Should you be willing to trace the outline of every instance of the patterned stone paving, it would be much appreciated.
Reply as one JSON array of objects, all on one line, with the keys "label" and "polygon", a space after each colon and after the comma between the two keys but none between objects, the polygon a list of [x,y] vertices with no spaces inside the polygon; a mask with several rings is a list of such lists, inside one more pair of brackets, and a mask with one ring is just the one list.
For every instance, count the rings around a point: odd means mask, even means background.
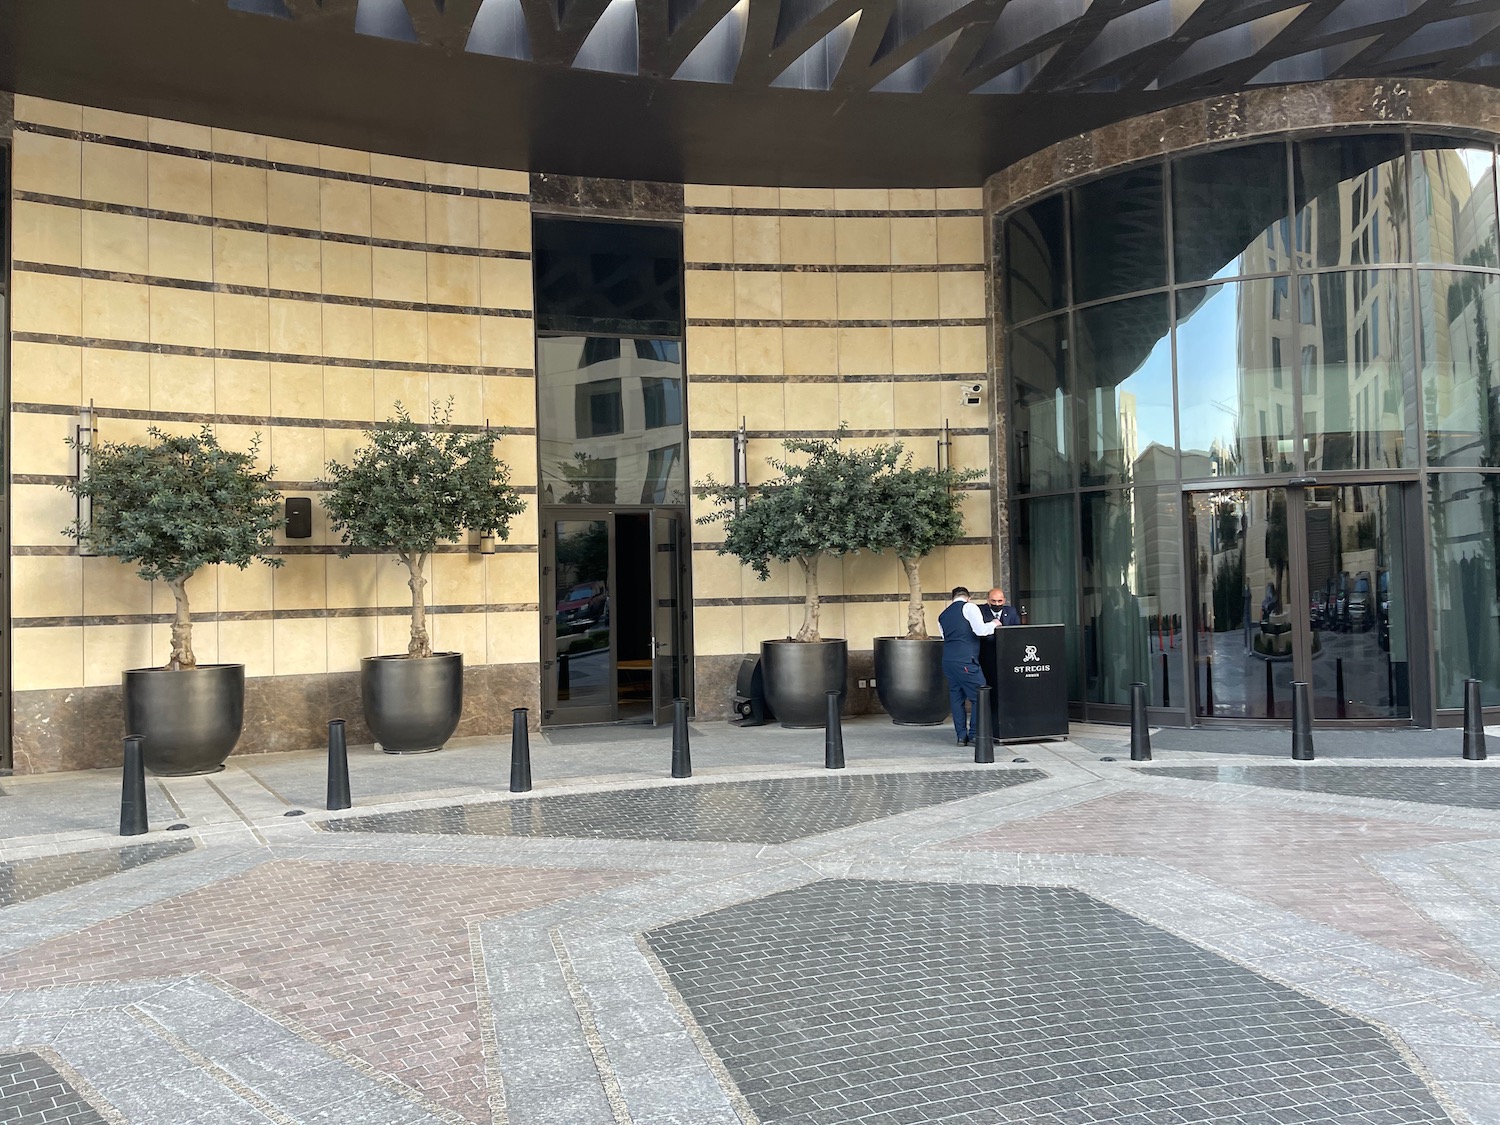
[{"label": "patterned stone paving", "polygon": [[1039,780],[1048,775],[1033,768],[920,774],[841,775],[626,790],[354,816],[326,822],[319,826],[331,831],[734,842],[739,843],[782,843]]},{"label": "patterned stone paving", "polygon": [[1141,772],[1193,780],[1222,782],[1315,793],[1500,811],[1500,770],[1495,765],[1474,765],[1412,768],[1401,766],[1165,766],[1142,768]]},{"label": "patterned stone paving", "polygon": [[1150,1125],[1186,1121],[1233,1125],[1421,1125],[1451,1121],[1396,1049],[1379,1031],[1071,889],[887,883],[842,880],[816,883],[654,930],[647,941],[757,1115],[779,1125],[846,1125],[851,1122],[993,1123]]},{"label": "patterned stone paving", "polygon": [[201,974],[237,989],[256,1003],[402,1081],[472,1122],[488,1121],[480,1013],[476,998],[469,921],[497,917],[628,880],[636,876],[582,871],[452,867],[437,865],[282,860],[265,863],[240,876],[33,947],[0,968],[0,989],[51,987],[82,983]]},{"label": "patterned stone paving", "polygon": [[1206,803],[1139,793],[1119,793],[955,842],[953,847],[1148,857],[1197,874],[1219,884],[1387,946],[1411,951],[1450,970],[1473,974],[1483,967],[1448,935],[1408,905],[1394,887],[1369,869],[1363,856],[1480,838],[1481,833],[1336,816]]},{"label": "patterned stone paving", "polygon": [[160,860],[194,851],[196,844],[190,839],[160,841],[134,846],[0,862],[0,907],[29,900],[64,889],[81,885]]},{"label": "patterned stone paving", "polygon": [[106,1125],[105,1120],[50,1063],[33,1051],[0,1055],[0,1121],[8,1125]]}]

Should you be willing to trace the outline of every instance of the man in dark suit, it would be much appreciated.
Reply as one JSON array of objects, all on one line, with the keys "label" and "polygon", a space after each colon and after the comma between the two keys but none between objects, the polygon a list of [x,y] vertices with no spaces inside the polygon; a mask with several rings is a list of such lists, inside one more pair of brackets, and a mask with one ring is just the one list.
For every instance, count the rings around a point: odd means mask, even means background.
[{"label": "man in dark suit", "polygon": [[[991,688],[992,729],[998,730],[999,714],[998,667],[997,642],[992,634],[980,639],[979,663],[985,681]],[[1017,610],[1006,602],[1003,590],[997,587],[990,590],[985,603],[979,607],[984,621],[997,621],[997,627],[1022,624]]]}]

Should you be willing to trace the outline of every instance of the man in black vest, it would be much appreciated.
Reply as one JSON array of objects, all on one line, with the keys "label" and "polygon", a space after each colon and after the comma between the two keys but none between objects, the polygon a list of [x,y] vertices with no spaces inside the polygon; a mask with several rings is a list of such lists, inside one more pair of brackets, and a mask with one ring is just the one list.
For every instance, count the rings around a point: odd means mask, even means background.
[{"label": "man in black vest", "polygon": [[[992,634],[982,639],[979,658],[980,667],[985,681],[991,688],[992,729],[999,730],[998,655],[996,637]],[[1021,625],[1021,618],[1016,609],[1007,603],[1002,589],[996,587],[989,591],[986,604],[979,607],[983,618],[986,622],[995,621],[1001,626]]]},{"label": "man in black vest", "polygon": [[[950,687],[950,702],[958,745],[969,745],[973,740],[975,723],[977,719],[978,689],[985,684],[978,663],[980,638],[992,635],[997,624],[984,620],[979,607],[970,602],[968,588],[960,586],[953,589],[951,603],[938,617],[944,643],[943,656],[943,670]],[[967,716],[965,708],[966,700],[969,705]]]}]

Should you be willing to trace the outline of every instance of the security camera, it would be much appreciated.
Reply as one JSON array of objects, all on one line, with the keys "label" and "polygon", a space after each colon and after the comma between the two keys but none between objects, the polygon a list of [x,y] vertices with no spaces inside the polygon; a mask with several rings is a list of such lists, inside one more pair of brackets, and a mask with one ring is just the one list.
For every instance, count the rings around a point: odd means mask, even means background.
[{"label": "security camera", "polygon": [[966,383],[961,386],[961,400],[963,405],[968,406],[978,405],[982,402],[983,383]]}]

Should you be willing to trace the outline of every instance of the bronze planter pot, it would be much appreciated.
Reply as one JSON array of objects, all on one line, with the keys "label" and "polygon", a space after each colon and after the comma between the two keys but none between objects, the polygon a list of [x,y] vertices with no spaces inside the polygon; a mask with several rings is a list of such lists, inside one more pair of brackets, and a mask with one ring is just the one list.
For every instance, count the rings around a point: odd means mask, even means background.
[{"label": "bronze planter pot", "polygon": [[874,664],[877,694],[882,706],[897,725],[936,725],[951,718],[948,685],[942,670],[943,642],[941,638],[912,639],[891,636],[874,638]]},{"label": "bronze planter pot", "polygon": [[365,719],[376,741],[387,753],[417,753],[438,750],[452,736],[460,721],[463,699],[463,654],[451,652],[420,659],[397,656],[378,656],[361,659],[361,693]]},{"label": "bronze planter pot", "polygon": [[219,771],[239,740],[244,720],[245,672],[243,664],[211,664],[177,671],[155,668],[126,670],[123,675],[125,733],[142,737],[142,756],[147,769],[160,776],[182,776]]},{"label": "bronze planter pot", "polygon": [[847,641],[840,639],[812,642],[781,640],[761,642],[761,660],[766,694],[772,710],[785,728],[822,728],[827,720],[827,691],[837,690],[841,698],[846,694],[847,671]]}]

